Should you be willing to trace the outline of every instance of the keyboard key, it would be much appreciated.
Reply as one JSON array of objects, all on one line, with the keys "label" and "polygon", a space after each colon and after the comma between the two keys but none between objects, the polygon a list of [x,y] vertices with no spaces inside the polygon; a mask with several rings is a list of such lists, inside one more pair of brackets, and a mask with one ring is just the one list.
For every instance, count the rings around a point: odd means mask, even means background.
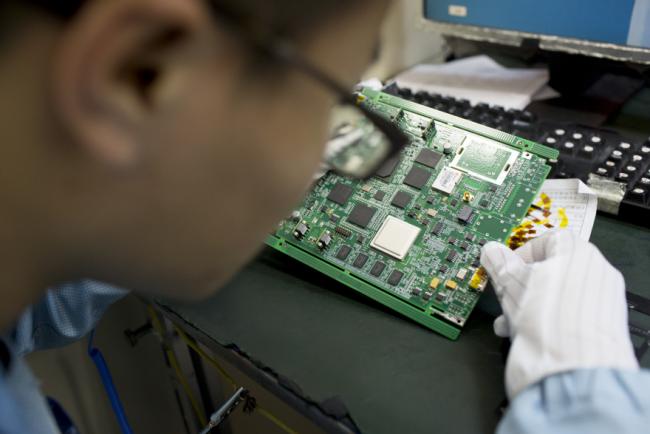
[{"label": "keyboard key", "polygon": [[562,151],[566,152],[570,152],[569,153],[573,151],[575,147],[575,143],[574,143],[570,141],[566,141],[562,146]]},{"label": "keyboard key", "polygon": [[618,147],[619,148],[625,151],[630,149],[631,148],[631,144],[628,142],[621,142]]},{"label": "keyboard key", "polygon": [[592,144],[596,145],[600,145],[604,143],[603,139],[599,136],[592,136],[590,140]]},{"label": "keyboard key", "polygon": [[627,194],[627,198],[635,202],[641,203],[644,204],[648,201],[648,193],[646,189],[639,187],[635,187]]}]

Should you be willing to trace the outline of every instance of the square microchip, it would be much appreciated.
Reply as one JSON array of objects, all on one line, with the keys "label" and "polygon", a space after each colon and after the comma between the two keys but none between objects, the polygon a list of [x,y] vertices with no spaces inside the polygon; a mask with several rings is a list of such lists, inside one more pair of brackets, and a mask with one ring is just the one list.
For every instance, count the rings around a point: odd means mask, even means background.
[{"label": "square microchip", "polygon": [[366,228],[370,222],[376,211],[376,209],[362,204],[356,204],[352,211],[346,220],[362,228]]},{"label": "square microchip", "polygon": [[392,216],[388,216],[373,239],[370,244],[372,247],[397,259],[401,260],[405,258],[420,232],[420,228]]},{"label": "square microchip", "polygon": [[383,201],[384,198],[386,194],[384,191],[379,190],[375,193],[374,198],[374,199],[379,201]]},{"label": "square microchip", "polygon": [[389,276],[387,280],[387,281],[390,285],[395,286],[400,282],[403,276],[403,273],[397,270],[393,270]]},{"label": "square microchip", "polygon": [[353,266],[357,268],[361,268],[365,265],[368,260],[368,256],[362,253],[359,253],[357,257],[355,259],[353,263]]},{"label": "square microchip", "polygon": [[401,155],[396,156],[391,158],[386,161],[379,169],[374,175],[380,178],[385,179],[390,177],[398,166],[401,161]]},{"label": "square microchip", "polygon": [[443,155],[430,149],[424,149],[421,150],[418,156],[415,161],[416,162],[431,168],[435,168],[441,159]]},{"label": "square microchip", "polygon": [[346,245],[343,245],[338,251],[336,255],[336,258],[342,260],[346,260],[349,255],[351,251],[350,247]]},{"label": "square microchip", "polygon": [[432,234],[437,235],[438,235],[442,232],[444,228],[444,224],[441,222],[437,222],[432,231]]},{"label": "square microchip", "polygon": [[376,277],[380,276],[384,270],[386,266],[383,262],[379,261],[377,261],[373,266],[370,271],[370,274]]},{"label": "square microchip", "polygon": [[391,202],[391,205],[402,209],[406,208],[409,204],[412,198],[412,195],[408,193],[402,191],[398,191],[393,198]]},{"label": "square microchip", "polygon": [[460,221],[464,223],[468,223],[470,219],[473,214],[473,208],[467,205],[463,205],[459,211],[457,215],[457,217]]},{"label": "square microchip", "polygon": [[419,190],[429,181],[430,176],[430,172],[426,170],[419,167],[413,166],[406,176],[403,183]]},{"label": "square microchip", "polygon": [[354,190],[350,186],[343,184],[337,183],[332,189],[327,197],[327,199],[331,201],[340,205],[345,205],[352,194]]},{"label": "square microchip", "polygon": [[444,167],[439,174],[435,180],[433,184],[433,188],[448,194],[451,194],[458,183],[462,179],[463,175],[462,173],[456,170],[452,169],[448,167]]}]

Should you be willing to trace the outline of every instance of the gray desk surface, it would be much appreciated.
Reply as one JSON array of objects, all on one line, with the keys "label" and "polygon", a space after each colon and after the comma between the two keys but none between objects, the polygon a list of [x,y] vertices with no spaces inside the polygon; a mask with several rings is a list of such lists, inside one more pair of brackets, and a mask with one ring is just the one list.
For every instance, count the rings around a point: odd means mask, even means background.
[{"label": "gray desk surface", "polygon": [[[472,315],[458,341],[452,342],[409,321],[320,274],[275,252],[266,250],[228,285],[210,299],[198,305],[167,304],[173,312],[221,344],[233,343],[278,372],[295,381],[311,397],[320,400],[336,395],[340,396],[363,431],[371,433],[491,432],[499,420],[498,407],[504,398],[502,343],[492,334],[491,317],[479,310]],[[650,269],[650,230],[625,224],[599,215],[591,239],[625,276],[630,291],[650,297],[647,274]]]}]

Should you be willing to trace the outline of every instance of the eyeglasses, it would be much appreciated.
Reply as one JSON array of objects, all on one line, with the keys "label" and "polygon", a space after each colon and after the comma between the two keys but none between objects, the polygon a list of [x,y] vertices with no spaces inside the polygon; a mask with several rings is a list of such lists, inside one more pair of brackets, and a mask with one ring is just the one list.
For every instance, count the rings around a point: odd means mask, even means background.
[{"label": "eyeglasses", "polygon": [[254,29],[246,28],[245,21],[242,15],[230,9],[218,0],[208,1],[215,18],[225,23],[250,47],[260,55],[295,69],[312,78],[335,95],[339,104],[333,112],[334,123],[333,136],[325,156],[325,162],[329,168],[344,176],[360,179],[366,179],[374,175],[381,166],[400,152],[409,142],[408,136],[386,118],[359,103],[358,97],[337,80],[313,64],[299,53],[291,42],[277,36],[257,35]]}]

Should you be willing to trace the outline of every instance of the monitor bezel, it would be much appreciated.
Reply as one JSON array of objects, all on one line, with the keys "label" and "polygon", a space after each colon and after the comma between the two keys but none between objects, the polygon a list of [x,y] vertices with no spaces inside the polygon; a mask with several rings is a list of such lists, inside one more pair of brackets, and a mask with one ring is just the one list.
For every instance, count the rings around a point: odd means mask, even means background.
[{"label": "monitor bezel", "polygon": [[421,5],[421,11],[418,22],[418,27],[423,30],[436,32],[444,35],[468,40],[520,47],[527,40],[534,40],[538,42],[539,48],[543,50],[570,53],[617,61],[646,65],[650,65],[650,48],[638,47],[571,38],[503,29],[451,23],[426,18],[426,0],[422,0]]}]

